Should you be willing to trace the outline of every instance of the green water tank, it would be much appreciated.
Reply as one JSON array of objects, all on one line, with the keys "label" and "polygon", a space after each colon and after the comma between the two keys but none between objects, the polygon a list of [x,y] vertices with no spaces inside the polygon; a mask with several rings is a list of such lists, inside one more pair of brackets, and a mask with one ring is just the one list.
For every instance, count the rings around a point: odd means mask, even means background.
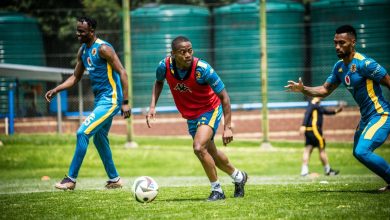
[{"label": "green water tank", "polygon": [[[42,66],[46,66],[46,59],[44,50],[42,34],[36,19],[20,13],[12,12],[0,11],[0,63],[5,63],[20,64]],[[43,82],[24,80],[19,80],[18,86],[16,90],[15,99],[17,100],[15,104],[15,117],[37,116],[47,112],[46,102],[43,95],[38,95],[35,93],[33,88],[40,88],[45,90],[47,85]],[[3,78],[0,72],[0,81],[5,82],[9,81],[13,83],[15,79],[8,78]],[[7,96],[6,90],[0,91],[0,96]]]},{"label": "green water tank", "polygon": [[[261,102],[260,52],[259,27],[259,4],[255,2],[248,3],[236,3],[218,8],[214,12],[216,28],[215,26],[215,66],[216,70],[224,82],[230,95],[232,103],[236,104]],[[284,90],[287,80],[296,79],[303,74],[304,68],[304,8],[300,3],[286,2],[279,2],[275,1],[266,3],[267,22],[268,86],[268,102],[303,101],[303,96],[299,94],[287,93]]]},{"label": "green water tank", "polygon": [[[334,64],[339,60],[336,54],[333,41],[337,27],[347,24],[354,26],[357,32],[357,38],[356,51],[373,58],[389,71],[390,67],[390,19],[389,15],[390,9],[390,0],[346,0],[342,1],[336,0],[326,0],[313,3],[311,8],[312,22],[312,27],[311,31],[312,39],[312,73],[313,85],[322,85],[330,74]],[[347,90],[344,86],[340,85],[328,99],[346,100],[350,105],[356,105],[351,94]],[[385,98],[390,101],[390,91],[386,88],[382,87]]]},{"label": "green water tank", "polygon": [[[171,41],[176,37],[180,35],[186,36],[191,40],[194,52],[194,56],[196,56],[210,62],[211,57],[210,47],[211,47],[209,19],[210,21],[210,13],[207,8],[187,5],[166,4],[168,5],[151,5],[139,8],[131,12],[132,70],[133,68],[133,84],[134,98],[133,102],[135,107],[148,107],[150,102],[151,92],[152,87],[156,78],[155,75],[157,66],[161,60],[171,53]],[[165,85],[158,102],[160,106],[170,106],[174,105],[172,96],[167,85]]]},{"label": "green water tank", "polygon": [[42,35],[38,23],[36,19],[19,13],[0,11],[0,63],[7,63],[20,64],[44,66],[46,65],[45,55],[44,51]]}]

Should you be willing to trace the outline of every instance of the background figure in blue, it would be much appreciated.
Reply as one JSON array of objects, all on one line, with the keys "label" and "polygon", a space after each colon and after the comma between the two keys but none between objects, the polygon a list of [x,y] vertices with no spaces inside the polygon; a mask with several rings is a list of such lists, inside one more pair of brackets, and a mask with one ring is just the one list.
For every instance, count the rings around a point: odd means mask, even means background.
[{"label": "background figure in blue", "polygon": [[388,162],[378,155],[373,152],[385,142],[390,132],[390,116],[389,118],[390,107],[389,103],[384,99],[380,85],[382,85],[390,89],[390,77],[386,70],[373,59],[354,50],[357,37],[355,29],[349,25],[343,25],[336,29],[334,39],[334,43],[337,55],[341,59],[334,66],[330,76],[322,86],[312,87],[304,86],[301,79],[297,82],[289,81],[285,88],[293,92],[300,92],[308,96],[314,96],[325,97],[332,93],[341,83],[345,86],[352,95],[360,108],[361,120],[357,128],[354,138],[354,144],[353,155],[368,168],[382,178],[388,185],[378,190],[383,191],[390,191],[390,166]]},{"label": "background figure in blue", "polygon": [[329,110],[325,108],[320,105],[321,99],[320,97],[314,97],[308,104],[302,125],[300,128],[300,133],[305,135],[305,147],[302,160],[301,176],[305,176],[309,174],[309,169],[308,165],[310,157],[314,147],[318,147],[320,159],[324,168],[325,175],[337,175],[340,171],[331,169],[328,158],[325,148],[326,145],[322,130],[323,120],[323,115],[334,115],[342,111],[342,107],[337,108],[333,110]]},{"label": "background figure in blue", "polygon": [[128,104],[128,87],[127,74],[112,46],[107,42],[100,39],[95,35],[96,21],[87,17],[82,17],[77,20],[77,35],[78,39],[82,45],[79,50],[77,56],[77,63],[73,75],[61,84],[47,92],[45,96],[48,102],[59,92],[75,85],[80,81],[85,70],[89,71],[89,76],[95,98],[95,106],[93,112],[88,116],[80,127],[77,132],[77,143],[73,159],[70,166],[68,175],[60,182],[55,185],[56,188],[66,190],[68,189],[73,190],[76,184],[76,180],[80,168],[86,153],[90,137],[94,136],[93,141],[98,151],[109,179],[106,184],[106,188],[118,188],[122,187],[122,182],[116,169],[113,160],[108,138],[108,133],[112,123],[113,117],[121,110],[123,117],[128,118],[131,114],[131,110]]}]

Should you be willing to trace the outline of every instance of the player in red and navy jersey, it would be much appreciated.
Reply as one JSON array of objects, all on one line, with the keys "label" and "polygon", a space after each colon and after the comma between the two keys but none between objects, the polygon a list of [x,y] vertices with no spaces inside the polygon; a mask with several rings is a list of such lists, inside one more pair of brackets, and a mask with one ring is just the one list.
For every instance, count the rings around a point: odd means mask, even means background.
[{"label": "player in red and navy jersey", "polygon": [[217,149],[213,139],[216,132],[223,114],[224,115],[223,142],[225,146],[233,140],[233,134],[231,126],[231,114],[230,99],[223,83],[215,71],[208,63],[193,56],[192,44],[189,39],[183,36],[178,36],[171,42],[171,55],[162,60],[159,64],[156,71],[156,80],[153,88],[149,112],[146,117],[147,126],[151,127],[150,120],[155,118],[156,114],[156,105],[166,79],[172,93],[176,106],[183,118],[187,119],[188,128],[189,132],[193,139],[193,148],[194,152],[200,161],[211,183],[211,193],[207,200],[212,201],[226,199],[217,175],[216,167],[228,174],[233,178],[235,185],[234,197],[244,197],[244,187],[248,177],[246,173],[235,168],[229,161],[226,155],[221,151]]},{"label": "player in red and navy jersey", "polygon": [[390,109],[390,105],[385,99],[382,93],[381,85],[390,90],[390,77],[387,71],[378,63],[373,59],[355,51],[355,47],[357,36],[356,31],[351,25],[343,25],[336,29],[334,39],[334,43],[337,55],[340,59],[334,66],[330,75],[326,81],[322,86],[312,87],[304,86],[301,79],[297,82],[289,81],[286,87],[289,91],[296,92],[301,92],[308,96],[314,96],[325,97],[332,93],[342,83],[349,91],[360,108],[361,118],[360,122],[355,133],[353,155],[368,168],[383,179],[388,184],[379,191],[390,191],[390,164],[383,158],[373,151],[381,146],[386,140],[390,133],[390,119],[389,115]]}]

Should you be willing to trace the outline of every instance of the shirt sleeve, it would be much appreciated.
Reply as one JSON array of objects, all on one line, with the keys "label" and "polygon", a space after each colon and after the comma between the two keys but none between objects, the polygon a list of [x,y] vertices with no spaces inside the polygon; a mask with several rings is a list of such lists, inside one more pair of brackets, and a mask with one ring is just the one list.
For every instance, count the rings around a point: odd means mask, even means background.
[{"label": "shirt sleeve", "polygon": [[362,69],[361,73],[363,76],[373,80],[379,83],[382,78],[387,74],[387,71],[378,63],[373,59],[372,58],[368,58],[363,61],[361,67]]},{"label": "shirt sleeve", "polygon": [[210,65],[206,62],[202,60],[201,59],[198,63],[196,79],[199,84],[207,84],[211,87],[214,92],[218,94],[219,93],[225,88],[224,84],[218,75]]},{"label": "shirt sleeve", "polygon": [[311,113],[312,115],[313,105],[310,103],[308,103],[308,106],[305,112],[304,118],[302,124],[302,126],[309,127],[310,127],[309,122],[310,124]]},{"label": "shirt sleeve", "polygon": [[163,59],[159,64],[156,70],[156,80],[159,81],[164,81],[166,76],[165,77],[166,71],[165,59]]},{"label": "shirt sleeve", "polygon": [[338,63],[342,61],[340,61],[336,63],[333,68],[331,73],[327,79],[326,82],[332,84],[340,84],[341,82],[339,78],[337,77],[338,69],[342,67],[339,67]]}]

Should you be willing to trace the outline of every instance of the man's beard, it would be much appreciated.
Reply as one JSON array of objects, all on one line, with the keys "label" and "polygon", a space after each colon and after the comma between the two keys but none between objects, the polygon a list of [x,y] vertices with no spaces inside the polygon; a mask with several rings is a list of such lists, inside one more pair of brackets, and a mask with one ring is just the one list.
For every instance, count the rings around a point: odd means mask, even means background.
[{"label": "man's beard", "polygon": [[346,53],[337,54],[338,58],[342,59],[349,56],[351,53],[352,52],[344,52]]},{"label": "man's beard", "polygon": [[340,54],[337,54],[338,58],[342,59],[342,58],[346,57],[344,53]]}]

